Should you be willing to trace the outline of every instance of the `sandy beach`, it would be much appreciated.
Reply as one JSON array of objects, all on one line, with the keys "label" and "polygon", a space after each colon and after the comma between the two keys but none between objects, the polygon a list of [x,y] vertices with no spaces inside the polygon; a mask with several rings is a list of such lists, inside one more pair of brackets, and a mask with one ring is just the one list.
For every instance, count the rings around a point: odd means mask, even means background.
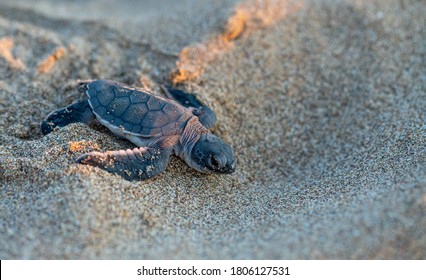
[{"label": "sandy beach", "polygon": [[[422,1],[269,0],[197,1],[148,0],[138,1],[59,1],[1,0],[0,8],[0,259],[426,259],[426,48],[426,3]],[[194,93],[217,113],[219,123],[211,130],[234,147],[238,163],[233,175],[208,175],[199,173],[174,156],[165,172],[150,180],[130,182],[97,168],[73,163],[82,153],[133,148],[133,143],[116,138],[102,125],[72,124],[45,136],[41,134],[39,125],[49,112],[69,104],[78,98],[77,80],[110,79],[161,94],[160,85],[166,83]]]}]

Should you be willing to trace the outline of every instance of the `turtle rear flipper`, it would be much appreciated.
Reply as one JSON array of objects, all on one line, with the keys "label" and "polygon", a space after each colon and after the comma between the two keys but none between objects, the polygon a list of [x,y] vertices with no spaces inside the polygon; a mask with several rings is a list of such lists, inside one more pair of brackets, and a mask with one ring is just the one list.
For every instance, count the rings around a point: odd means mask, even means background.
[{"label": "turtle rear flipper", "polygon": [[208,129],[214,126],[216,122],[216,114],[207,106],[202,103],[197,99],[195,95],[176,89],[166,86],[162,86],[162,88],[165,93],[167,97],[176,101],[186,108],[190,108],[193,114],[198,117],[199,121]]},{"label": "turtle rear flipper", "polygon": [[95,117],[89,104],[87,100],[83,101],[79,101],[68,106],[57,110],[50,113],[46,118],[41,124],[41,130],[44,136],[45,135],[53,131],[54,127],[63,127],[69,124],[78,122],[87,123],[91,122]]},{"label": "turtle rear flipper", "polygon": [[87,153],[79,157],[76,161],[78,163],[85,164],[101,168],[109,172],[123,176],[127,180],[141,180],[150,178],[164,171],[169,161],[169,158],[173,149],[146,148],[136,148],[132,150],[109,151],[104,153],[96,152]]}]

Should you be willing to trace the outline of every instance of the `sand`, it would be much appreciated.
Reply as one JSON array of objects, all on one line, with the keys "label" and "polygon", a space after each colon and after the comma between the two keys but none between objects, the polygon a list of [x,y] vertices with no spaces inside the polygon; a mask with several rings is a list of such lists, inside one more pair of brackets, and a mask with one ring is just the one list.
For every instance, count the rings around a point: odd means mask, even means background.
[{"label": "sand", "polygon": [[[1,0],[0,9],[0,259],[426,259],[426,40],[426,4],[422,1],[265,1],[206,1],[186,0],[175,6],[173,1],[61,1],[45,0],[34,6],[32,1]],[[46,136],[41,135],[39,124],[48,113],[77,99],[76,80],[106,78],[160,92],[159,84],[174,81],[181,88],[194,92],[217,112],[218,122],[212,132],[232,143],[238,158],[237,172],[231,175],[204,175],[192,170],[181,159],[173,158],[165,173],[147,181],[129,182],[97,168],[74,164],[74,160],[84,152],[133,148],[131,143],[116,138],[100,125],[72,124]]]}]

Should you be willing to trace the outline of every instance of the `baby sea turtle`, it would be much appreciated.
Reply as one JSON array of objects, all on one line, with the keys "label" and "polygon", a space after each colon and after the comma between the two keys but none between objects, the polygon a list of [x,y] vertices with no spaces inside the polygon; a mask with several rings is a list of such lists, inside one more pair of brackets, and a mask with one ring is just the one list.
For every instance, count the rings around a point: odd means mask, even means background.
[{"label": "baby sea turtle", "polygon": [[105,126],[116,136],[127,139],[139,147],[132,150],[109,151],[104,153],[96,152],[87,153],[77,158],[76,162],[101,168],[109,172],[119,174],[128,180],[141,180],[150,178],[165,170],[169,161],[170,155],[174,154],[181,158],[191,167],[201,172],[208,173],[222,173],[227,174],[235,172],[235,162],[233,148],[218,137],[208,131],[216,123],[216,115],[212,110],[198,101],[194,95],[175,89],[163,87],[168,99],[113,81],[105,80],[96,80],[91,82],[81,83],[80,91],[84,91],[88,98],[52,112],[46,118],[41,124],[41,131],[45,135],[53,131],[54,127],[62,127],[75,122],[89,123],[96,118],[99,122]]}]

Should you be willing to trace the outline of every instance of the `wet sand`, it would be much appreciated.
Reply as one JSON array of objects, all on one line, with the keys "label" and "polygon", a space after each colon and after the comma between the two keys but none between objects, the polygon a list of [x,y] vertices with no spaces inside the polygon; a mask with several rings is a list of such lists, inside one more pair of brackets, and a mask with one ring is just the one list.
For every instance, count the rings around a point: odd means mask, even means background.
[{"label": "wet sand", "polygon": [[[41,1],[36,7],[29,1],[4,0],[0,5],[0,214],[0,259],[359,259],[426,259],[426,61],[426,4],[420,1],[213,1],[184,0],[179,6],[167,1]],[[175,82],[182,89],[194,92],[218,114],[218,123],[212,131],[232,144],[238,159],[237,172],[231,175],[204,175],[193,170],[174,156],[165,172],[148,181],[130,182],[97,168],[75,164],[74,160],[82,153],[133,148],[132,143],[116,138],[100,125],[73,124],[43,137],[38,125],[50,111],[68,104],[78,98],[76,80],[106,78],[159,92],[160,83]]]}]

